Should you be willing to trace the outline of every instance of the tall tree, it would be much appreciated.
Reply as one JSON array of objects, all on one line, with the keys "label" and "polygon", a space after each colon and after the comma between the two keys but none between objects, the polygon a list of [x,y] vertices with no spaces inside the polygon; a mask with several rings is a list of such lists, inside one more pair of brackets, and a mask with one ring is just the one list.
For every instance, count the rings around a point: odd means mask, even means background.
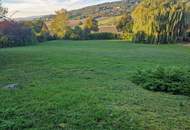
[{"label": "tall tree", "polygon": [[56,14],[51,23],[50,27],[51,31],[56,37],[60,38],[64,38],[65,35],[68,28],[68,18],[67,11],[64,9],[63,9],[59,11],[56,11]]},{"label": "tall tree", "polygon": [[176,0],[145,0],[139,4],[134,10],[132,13],[132,17],[134,22],[133,28],[133,32],[136,37],[135,38],[136,41],[142,41],[152,43],[165,43],[174,42],[178,39],[176,38],[183,36],[185,31],[185,5],[183,2]]},{"label": "tall tree", "polygon": [[88,17],[85,22],[84,25],[84,29],[87,29],[91,31],[91,30],[94,31],[98,31],[98,24],[97,20],[93,19],[95,18],[89,17]]}]

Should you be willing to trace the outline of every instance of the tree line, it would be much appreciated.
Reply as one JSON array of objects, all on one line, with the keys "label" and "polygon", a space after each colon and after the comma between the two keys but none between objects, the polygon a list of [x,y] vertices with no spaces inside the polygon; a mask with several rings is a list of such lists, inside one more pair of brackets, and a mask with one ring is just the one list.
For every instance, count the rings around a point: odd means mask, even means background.
[{"label": "tree line", "polygon": [[171,0],[144,0],[130,13],[126,13],[120,21],[117,27],[121,29],[125,32],[124,33],[123,37],[128,40],[131,41],[147,43],[153,43],[157,44],[164,43],[174,43],[176,42],[185,40],[187,36],[188,35],[187,30],[190,24],[190,21],[189,16],[190,12],[188,0],[187,1]]},{"label": "tree line", "polygon": [[57,11],[54,16],[47,25],[44,20],[40,19],[29,21],[16,22],[11,19],[6,17],[9,9],[3,8],[0,0],[0,48],[5,47],[20,46],[32,44],[49,40],[59,39],[76,40],[102,39],[114,39],[118,38],[127,40],[128,41],[147,43],[157,44],[170,43],[174,43],[180,41],[186,40],[187,37],[190,36],[190,33],[187,33],[188,26],[190,26],[190,8],[187,3],[189,1],[167,0],[144,0],[139,4],[130,12],[125,12],[123,16],[117,24],[117,29],[123,34],[103,33],[98,33],[98,22],[95,18],[91,17],[86,18],[84,22],[74,27],[68,26],[69,20],[68,12],[64,9]]},{"label": "tree line", "polygon": [[1,11],[0,32],[0,48],[7,47],[20,46],[32,44],[45,41],[58,39],[73,40],[79,40],[100,39],[115,39],[116,35],[109,33],[103,33],[99,34],[90,32],[97,32],[98,30],[98,21],[94,18],[90,17],[86,18],[85,22],[77,26],[73,27],[73,28],[68,25],[69,22],[68,13],[65,9],[61,9],[61,10],[55,12],[55,16],[49,21],[48,20],[49,24],[45,23],[48,22],[41,19],[37,19],[30,21],[21,21],[17,22],[12,20],[11,19],[6,17],[7,12],[9,11],[1,6],[0,5],[1,8],[0,13]]}]

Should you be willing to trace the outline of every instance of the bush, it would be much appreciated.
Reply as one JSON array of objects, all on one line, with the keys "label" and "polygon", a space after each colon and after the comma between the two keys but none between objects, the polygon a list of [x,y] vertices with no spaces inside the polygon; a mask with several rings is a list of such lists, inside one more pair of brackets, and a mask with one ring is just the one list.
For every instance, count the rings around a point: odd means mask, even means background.
[{"label": "bush", "polygon": [[7,46],[8,42],[8,37],[6,36],[0,35],[0,48],[2,48],[6,46]]},{"label": "bush", "polygon": [[22,24],[16,22],[10,21],[6,21],[0,24],[4,25],[2,27],[1,25],[0,31],[1,37],[1,41],[3,41],[3,43],[0,47],[8,47],[21,46],[31,44],[35,42],[36,40],[36,39],[31,29],[22,25]]},{"label": "bush", "polygon": [[133,41],[133,36],[134,38],[133,33],[124,32],[122,36],[122,39],[124,40],[131,41],[129,42]]},{"label": "bush", "polygon": [[93,33],[89,34],[89,39],[94,40],[104,40],[115,39],[119,39],[120,36],[117,34],[110,33],[104,32],[106,33]]},{"label": "bush", "polygon": [[181,68],[177,68],[175,67],[171,68],[167,68],[157,67],[156,69],[148,70],[138,70],[131,78],[132,82],[143,87],[143,88],[154,91],[158,91],[167,92],[175,94],[187,95],[190,96],[190,70],[185,69]]}]

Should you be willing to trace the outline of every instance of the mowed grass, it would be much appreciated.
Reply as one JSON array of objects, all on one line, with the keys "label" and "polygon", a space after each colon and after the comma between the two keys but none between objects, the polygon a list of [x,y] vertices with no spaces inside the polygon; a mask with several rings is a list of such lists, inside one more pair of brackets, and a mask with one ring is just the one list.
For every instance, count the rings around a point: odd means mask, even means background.
[{"label": "mowed grass", "polygon": [[175,66],[184,67],[189,67],[190,63],[190,48],[179,45],[154,45],[132,44],[121,41],[53,41],[34,46],[0,49],[0,81],[1,87],[9,83],[19,83],[17,90],[8,90],[0,87],[0,130],[57,130],[61,129],[72,130],[190,130],[190,97],[149,91],[135,85],[129,80],[131,74],[140,68],[145,69],[154,68],[158,65],[165,67]]},{"label": "mowed grass", "polygon": [[122,17],[123,16],[115,16],[111,17],[107,17],[103,19],[99,20],[98,21],[98,25],[101,26],[108,26],[117,25],[117,24]]}]

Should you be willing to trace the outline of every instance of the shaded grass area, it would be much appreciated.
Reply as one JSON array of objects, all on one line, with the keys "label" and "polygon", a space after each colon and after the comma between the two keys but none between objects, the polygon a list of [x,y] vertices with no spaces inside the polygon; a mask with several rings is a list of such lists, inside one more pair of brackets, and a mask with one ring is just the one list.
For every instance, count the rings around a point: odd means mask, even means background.
[{"label": "shaded grass area", "polygon": [[1,86],[8,83],[19,83],[18,90],[12,90],[0,89],[0,129],[4,130],[9,129],[20,129],[43,130],[61,129],[96,130],[117,130],[175,130],[190,129],[190,98],[185,96],[180,96],[148,91],[131,83],[129,79],[132,73],[136,72],[136,70],[140,68],[144,69],[153,68],[158,65],[165,67],[174,66],[189,67],[190,61],[190,49],[179,45],[165,45],[159,46],[153,45],[129,44],[122,41],[52,41],[36,46],[14,48],[0,49],[0,82]]}]

